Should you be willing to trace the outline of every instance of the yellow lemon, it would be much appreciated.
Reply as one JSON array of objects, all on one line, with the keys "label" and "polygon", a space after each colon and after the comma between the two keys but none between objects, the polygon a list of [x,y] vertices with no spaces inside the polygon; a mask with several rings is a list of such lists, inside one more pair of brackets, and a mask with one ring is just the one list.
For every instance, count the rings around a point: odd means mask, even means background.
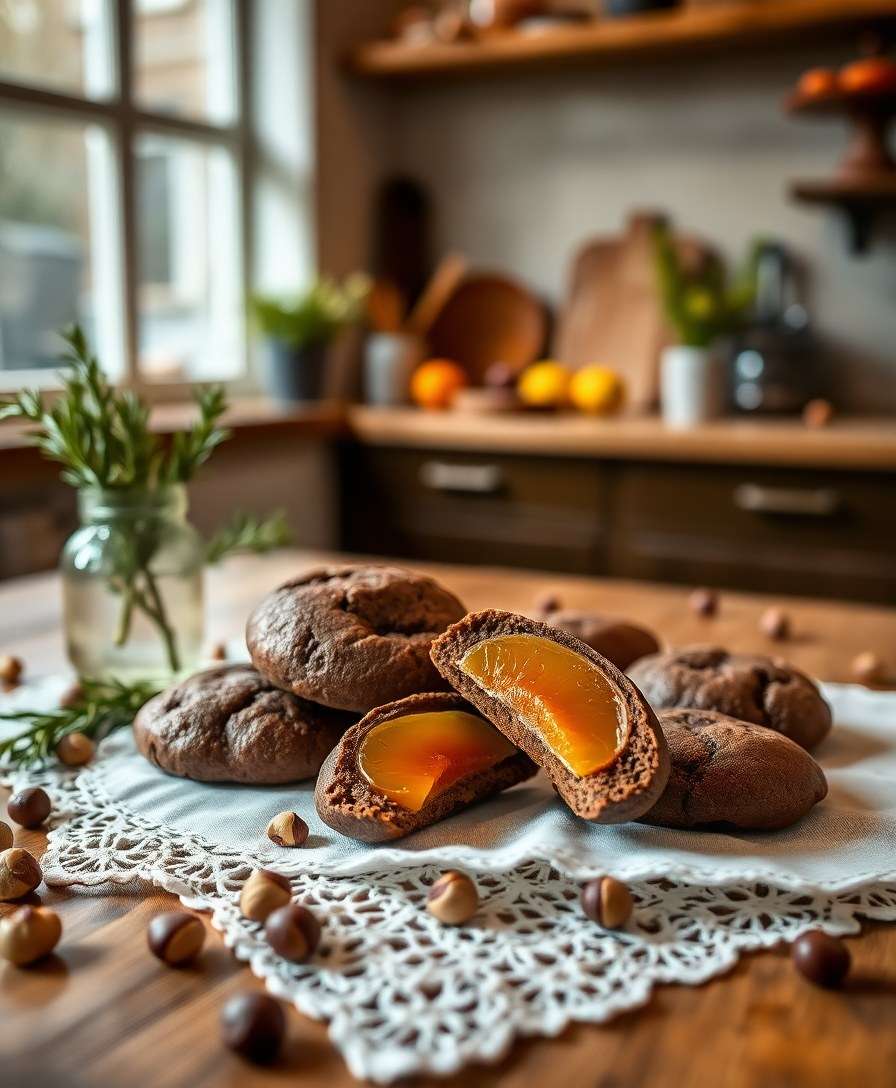
[{"label": "yellow lemon", "polygon": [[589,365],[579,370],[572,376],[569,392],[570,398],[575,407],[584,412],[595,414],[610,414],[616,412],[622,405],[624,398],[624,384],[617,374],[608,367],[597,365]]},{"label": "yellow lemon", "polygon": [[540,408],[555,408],[563,405],[567,401],[570,376],[568,369],[561,363],[553,360],[545,360],[533,364],[524,370],[518,381],[517,392],[522,402],[529,407]]}]

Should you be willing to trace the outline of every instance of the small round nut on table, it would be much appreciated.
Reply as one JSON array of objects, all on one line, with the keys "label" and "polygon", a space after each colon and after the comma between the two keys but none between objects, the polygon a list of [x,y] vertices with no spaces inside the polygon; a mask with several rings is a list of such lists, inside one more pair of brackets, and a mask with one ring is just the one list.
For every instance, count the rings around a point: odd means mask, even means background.
[{"label": "small round nut on table", "polygon": [[95,747],[93,740],[82,732],[74,732],[64,735],[56,746],[56,757],[65,765],[75,767],[86,765],[94,757]]},{"label": "small round nut on table", "polygon": [[281,1048],[286,1028],[286,1019],[282,1006],[275,999],[264,993],[252,992],[242,992],[231,997],[222,1008],[220,1022],[222,1039],[228,1047],[251,1061],[261,1064],[273,1061],[277,1056]]},{"label": "small round nut on table", "polygon": [[465,874],[458,871],[447,871],[440,876],[429,889],[426,906],[428,912],[442,922],[449,925],[460,925],[472,918],[479,906],[478,892],[475,883]]},{"label": "small round nut on table", "polygon": [[273,911],[291,902],[292,894],[289,881],[282,875],[267,869],[260,869],[252,872],[243,887],[240,898],[240,909],[245,918],[264,923]]},{"label": "small round nut on table", "polygon": [[852,673],[859,682],[869,686],[885,685],[888,680],[888,670],[882,659],[875,653],[867,651],[856,656],[853,660],[851,666]]},{"label": "small round nut on table", "polygon": [[312,956],[320,941],[321,927],[316,917],[305,907],[298,904],[290,903],[273,911],[268,917],[265,924],[265,935],[270,946],[279,955],[292,962],[299,963],[304,962]]},{"label": "small round nut on table", "polygon": [[703,588],[697,588],[689,596],[689,607],[693,613],[705,618],[713,617],[718,613],[719,595],[714,590]]},{"label": "small round nut on table", "polygon": [[24,671],[24,665],[21,659],[10,655],[2,655],[0,658],[0,683],[7,685],[13,686],[18,684]]},{"label": "small round nut on table", "polygon": [[304,845],[308,838],[309,830],[307,823],[295,813],[290,811],[284,811],[275,816],[268,824],[266,832],[268,838],[277,845],[283,847],[299,847]]},{"label": "small round nut on table", "polygon": [[12,796],[7,803],[7,811],[10,818],[22,827],[32,830],[40,827],[50,814],[51,808],[50,798],[44,790],[38,787],[29,787],[21,790]]},{"label": "small round nut on table", "polygon": [[41,883],[42,873],[39,863],[29,852],[20,848],[12,848],[0,853],[0,901],[16,900],[23,897],[35,889]]},{"label": "small round nut on table", "polygon": [[761,631],[770,639],[777,641],[785,641],[790,637],[791,629],[790,619],[787,614],[779,608],[769,608],[760,617],[759,626]]},{"label": "small round nut on table", "polygon": [[850,968],[851,957],[848,949],[842,941],[819,930],[804,932],[792,945],[792,961],[801,974],[815,985],[826,988],[836,988],[842,983]]},{"label": "small round nut on table", "polygon": [[5,851],[12,847],[14,840],[13,830],[4,822],[0,821],[0,851]]},{"label": "small round nut on table", "polygon": [[24,906],[0,920],[0,957],[18,966],[28,965],[49,954],[58,944],[62,931],[61,921],[55,912],[45,907]]},{"label": "small round nut on table", "polygon": [[607,929],[618,929],[623,927],[631,916],[633,909],[633,900],[627,885],[609,876],[595,878],[584,885],[581,894],[583,910],[588,918]]},{"label": "small round nut on table", "polygon": [[157,915],[150,921],[147,931],[147,940],[150,951],[161,961],[171,966],[178,966],[192,961],[200,953],[205,941],[205,927],[200,919],[194,915],[179,911],[172,911]]}]

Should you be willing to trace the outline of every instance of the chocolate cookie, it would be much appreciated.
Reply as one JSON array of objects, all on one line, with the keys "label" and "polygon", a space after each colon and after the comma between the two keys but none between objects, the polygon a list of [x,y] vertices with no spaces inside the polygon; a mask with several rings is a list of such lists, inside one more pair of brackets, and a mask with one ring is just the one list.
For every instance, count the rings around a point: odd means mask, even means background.
[{"label": "chocolate cookie", "polygon": [[712,710],[775,730],[807,749],[815,747],[830,731],[832,720],[830,709],[814,683],[805,675],[783,661],[762,656],[730,653],[720,648],[696,646],[651,656],[638,661],[628,673],[657,711],[678,706]]},{"label": "chocolate cookie", "polygon": [[313,704],[272,686],[247,664],[216,667],[193,676],[149,700],[138,713],[133,728],[138,749],[152,763],[171,774],[199,781],[256,784],[281,784],[315,776],[325,758],[354,718]]},{"label": "chocolate cookie", "polygon": [[466,611],[454,596],[431,578],[400,569],[382,566],[347,566],[317,569],[278,588],[261,602],[248,621],[247,644],[255,667],[275,685],[323,705],[362,713],[411,694],[443,689],[445,685],[431,663],[428,652],[433,639]]},{"label": "chocolate cookie", "polygon": [[537,764],[546,770],[562,800],[580,817],[607,824],[633,819],[650,809],[663,791],[669,772],[669,759],[664,737],[652,709],[632,682],[611,663],[566,631],[519,615],[494,610],[470,614],[433,642],[432,657],[443,676]]},{"label": "chocolate cookie", "polygon": [[725,825],[748,830],[773,830],[787,827],[798,820],[827,795],[827,783],[821,768],[803,748],[775,731],[712,711],[681,708],[660,712],[659,717],[672,757],[672,769],[666,789],[653,809],[640,819],[646,823],[675,828]]},{"label": "chocolate cookie", "polygon": [[[483,799],[531,777],[538,770],[525,755],[515,749],[460,696],[446,693],[414,695],[374,710],[349,730],[326,760],[318,779],[315,795],[317,811],[324,823],[347,836],[370,844],[394,840],[445,818]],[[431,747],[425,753],[430,773],[429,781],[417,792],[414,807],[408,808],[412,794],[404,787],[412,777],[412,771],[385,773],[379,785],[375,784],[376,774],[371,768],[382,767],[383,759],[366,757],[366,744],[379,726],[407,717],[411,734],[420,727],[421,715],[437,716],[447,712],[470,716],[501,745],[493,754],[497,761],[487,767],[464,774],[439,791],[438,780],[447,764],[442,755]],[[384,781],[395,787],[387,793]]]},{"label": "chocolate cookie", "polygon": [[620,619],[598,614],[563,608],[559,600],[551,598],[538,618],[573,635],[625,672],[634,661],[660,651],[660,643],[654,634],[647,629]]}]

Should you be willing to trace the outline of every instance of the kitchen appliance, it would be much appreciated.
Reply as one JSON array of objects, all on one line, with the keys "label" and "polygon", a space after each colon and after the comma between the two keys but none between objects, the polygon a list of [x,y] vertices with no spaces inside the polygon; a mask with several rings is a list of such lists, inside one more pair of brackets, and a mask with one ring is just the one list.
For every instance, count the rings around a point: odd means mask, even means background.
[{"label": "kitchen appliance", "polygon": [[731,399],[734,410],[746,414],[792,414],[800,412],[808,400],[824,393],[817,363],[818,348],[810,330],[807,312],[797,299],[796,277],[793,260],[781,244],[774,242],[760,244],[756,266],[756,298],[752,322],[733,341],[729,365]]}]

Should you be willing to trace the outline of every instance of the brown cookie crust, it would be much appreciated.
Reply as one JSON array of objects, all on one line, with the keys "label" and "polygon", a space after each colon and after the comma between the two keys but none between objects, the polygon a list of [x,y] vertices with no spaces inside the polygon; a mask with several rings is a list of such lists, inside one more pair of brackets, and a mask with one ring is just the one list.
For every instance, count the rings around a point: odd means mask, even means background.
[{"label": "brown cookie crust", "polygon": [[[561,798],[578,816],[601,823],[618,823],[634,819],[650,809],[664,789],[670,766],[666,743],[654,713],[634,684],[613,664],[564,630],[514,613],[489,610],[471,614],[452,626],[432,646],[432,658],[443,676],[537,764],[546,770]],[[587,658],[619,689],[628,712],[631,730],[627,744],[615,762],[608,767],[582,778],[573,775],[549,749],[538,734],[526,726],[504,704],[487,693],[459,669],[458,663],[473,646],[486,639],[508,634],[528,634],[552,640]]]},{"label": "brown cookie crust", "polygon": [[544,622],[567,631],[613,663],[618,669],[625,671],[638,659],[658,652],[661,646],[655,635],[647,629],[623,620],[599,614],[560,608],[543,612],[539,618]]},{"label": "brown cookie crust", "polygon": [[138,749],[149,761],[170,774],[199,781],[253,784],[283,784],[315,776],[324,760],[354,718],[319,706],[273,687],[251,665],[224,665],[195,674],[149,700],[137,714],[133,728]]},{"label": "brown cookie crust", "polygon": [[476,714],[476,709],[455,693],[427,693],[414,695],[373,710],[347,732],[326,760],[318,778],[315,794],[317,812],[324,823],[344,835],[368,843],[378,843],[395,840],[439,821],[477,802],[533,776],[538,768],[521,752],[509,756],[493,767],[462,779],[426,803],[418,812],[409,811],[372,787],[358,768],[358,751],[363,738],[378,724],[404,715],[434,711],[458,710]]},{"label": "brown cookie crust", "polygon": [[758,655],[736,654],[717,647],[693,646],[644,658],[631,667],[629,674],[656,710],[678,707],[712,710],[775,730],[808,750],[816,746],[829,733],[832,723],[831,711],[815,684],[801,672],[782,660]]},{"label": "brown cookie crust", "polygon": [[247,644],[255,667],[275,685],[325,706],[362,713],[411,694],[443,689],[445,685],[429,660],[429,649],[433,639],[466,612],[460,600],[431,578],[393,567],[368,565],[320,568],[284,584],[265,598],[252,614],[247,625]]},{"label": "brown cookie crust", "polygon": [[721,825],[747,830],[775,830],[791,826],[827,795],[827,783],[822,770],[806,750],[778,732],[712,711],[683,708],[662,711],[658,716],[671,752],[672,769],[666,789],[653,809],[641,818],[642,822],[674,828],[690,828]]}]

